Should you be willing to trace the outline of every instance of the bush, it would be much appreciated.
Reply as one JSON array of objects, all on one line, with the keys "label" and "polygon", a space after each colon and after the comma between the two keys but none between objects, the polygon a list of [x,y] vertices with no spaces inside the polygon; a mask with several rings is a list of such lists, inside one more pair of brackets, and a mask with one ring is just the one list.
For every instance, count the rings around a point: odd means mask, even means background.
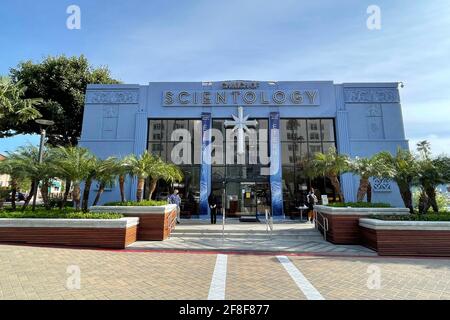
[{"label": "bush", "polygon": [[117,202],[113,202],[105,203],[104,206],[160,206],[167,205],[168,202],[164,200],[160,201],[152,200],[144,200],[139,202],[135,201]]},{"label": "bush", "polygon": [[123,215],[115,213],[91,213],[75,212],[74,210],[66,209],[62,211],[58,210],[50,210],[40,209],[33,212],[32,210],[20,211],[14,211],[8,210],[0,211],[0,218],[14,218],[21,219],[30,218],[53,219],[119,219],[123,217]]},{"label": "bush", "polygon": [[370,218],[381,220],[396,221],[450,221],[450,213],[448,212],[440,212],[440,213],[418,214],[405,215],[389,216],[381,216],[373,215],[375,216],[370,216]]},{"label": "bush", "polygon": [[343,207],[362,208],[390,208],[391,206],[390,204],[386,203],[376,203],[358,202],[347,202],[343,203],[332,203],[327,206],[334,207]]}]

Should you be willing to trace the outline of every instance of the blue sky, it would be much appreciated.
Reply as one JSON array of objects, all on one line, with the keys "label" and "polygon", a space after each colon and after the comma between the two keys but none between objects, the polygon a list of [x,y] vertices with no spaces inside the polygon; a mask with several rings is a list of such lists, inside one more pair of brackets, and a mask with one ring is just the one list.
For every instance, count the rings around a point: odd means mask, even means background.
[{"label": "blue sky", "polygon": [[[338,82],[403,81],[406,85],[401,94],[406,133],[412,147],[419,140],[427,139],[432,142],[433,152],[450,152],[450,1],[394,1],[364,0],[328,1],[323,0],[307,1],[282,0],[180,1],[115,0],[103,1],[55,1],[3,0],[0,10],[2,49],[0,53],[0,74],[7,74],[10,67],[16,66],[20,61],[30,59],[37,61],[48,55],[64,54],[69,55],[85,54],[93,65],[108,65],[115,77],[126,83],[146,84],[150,81],[192,81],[238,79],[277,80],[331,80]],[[66,25],[66,7],[76,3],[81,9],[81,30],[67,30]],[[373,3],[381,8],[381,30],[370,30],[366,27],[367,7]],[[38,137],[19,137],[0,140],[0,153],[27,142],[37,143]]]}]

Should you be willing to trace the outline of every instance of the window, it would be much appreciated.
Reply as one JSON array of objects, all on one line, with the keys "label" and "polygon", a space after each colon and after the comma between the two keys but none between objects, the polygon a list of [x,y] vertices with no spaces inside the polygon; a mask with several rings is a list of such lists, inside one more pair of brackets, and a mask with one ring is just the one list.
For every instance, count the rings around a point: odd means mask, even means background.
[{"label": "window", "polygon": [[310,187],[317,189],[318,195],[327,194],[332,202],[336,199],[333,189],[329,180],[323,177],[312,179],[308,177],[305,171],[305,167],[317,152],[326,152],[331,147],[336,147],[335,136],[334,119],[281,119],[280,127],[281,129],[280,136],[282,147],[283,198],[284,204],[284,210],[287,215],[299,212],[294,208],[305,202],[307,192]]},{"label": "window", "polygon": [[[184,180],[180,183],[171,184],[162,180],[158,181],[156,189],[152,195],[152,199],[165,200],[175,187],[178,189],[182,199],[181,208],[181,214],[184,216],[191,216],[199,213],[200,168],[201,138],[201,120],[197,119],[150,119],[148,127],[148,151],[153,154],[158,156],[165,161],[172,162],[174,157],[182,159],[189,159],[188,163],[182,162],[179,166],[184,175]],[[191,141],[184,141],[184,137],[179,139],[183,141],[181,145],[177,142],[171,141],[172,133],[180,129],[185,129],[189,131],[191,137]],[[149,193],[148,183],[145,190],[147,197]],[[182,146],[183,148],[175,149],[175,146]],[[195,138],[199,142],[194,144]],[[191,151],[186,153],[190,149]]]}]

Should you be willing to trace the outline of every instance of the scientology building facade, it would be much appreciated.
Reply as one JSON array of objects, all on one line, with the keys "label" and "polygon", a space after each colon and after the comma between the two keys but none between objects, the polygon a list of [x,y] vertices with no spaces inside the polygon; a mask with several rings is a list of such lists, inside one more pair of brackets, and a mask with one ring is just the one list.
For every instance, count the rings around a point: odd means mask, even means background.
[{"label": "scientology building facade", "polygon": [[[270,207],[274,216],[282,217],[293,214],[304,201],[309,188],[314,187],[319,195],[327,195],[330,202],[338,199],[327,178],[309,179],[305,173],[304,164],[318,152],[322,152],[334,147],[341,153],[354,157],[366,157],[383,150],[395,152],[398,147],[409,148],[405,137],[398,88],[398,83],[353,83],[335,84],[330,81],[306,82],[224,81],[220,82],[153,82],[146,85],[89,85],[86,94],[82,134],[80,145],[88,148],[101,158],[112,156],[122,157],[130,153],[141,154],[146,150],[180,166],[184,173],[184,181],[174,185],[160,181],[152,197],[158,199],[165,199],[175,186],[182,196],[181,212],[183,216],[205,218],[209,215],[207,202],[208,194],[225,195],[226,214],[230,217],[252,215]],[[373,202],[388,202],[396,206],[403,206],[397,186],[391,181],[375,179],[371,181]],[[355,201],[359,177],[344,173],[340,178],[346,201]],[[102,202],[116,201],[120,198],[118,187],[114,187],[103,194]],[[136,198],[136,180],[128,179],[126,186],[127,199]]]}]

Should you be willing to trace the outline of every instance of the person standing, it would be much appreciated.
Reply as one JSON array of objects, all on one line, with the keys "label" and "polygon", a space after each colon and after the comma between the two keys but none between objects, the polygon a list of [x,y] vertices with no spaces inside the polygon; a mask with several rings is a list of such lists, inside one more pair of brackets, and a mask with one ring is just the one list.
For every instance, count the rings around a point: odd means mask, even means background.
[{"label": "person standing", "polygon": [[211,224],[216,224],[217,215],[218,203],[216,198],[213,194],[212,192],[211,192],[208,198],[208,203],[210,208],[211,218]]},{"label": "person standing", "polygon": [[311,222],[312,224],[314,205],[316,205],[318,203],[318,199],[316,195],[315,196],[315,192],[314,188],[311,188],[310,191],[307,196],[308,212],[308,222]]},{"label": "person standing", "polygon": [[176,204],[177,208],[177,218],[176,220],[178,225],[180,222],[180,211],[181,199],[179,195],[178,194],[178,189],[174,189],[173,193],[168,197],[168,203],[171,204]]}]

